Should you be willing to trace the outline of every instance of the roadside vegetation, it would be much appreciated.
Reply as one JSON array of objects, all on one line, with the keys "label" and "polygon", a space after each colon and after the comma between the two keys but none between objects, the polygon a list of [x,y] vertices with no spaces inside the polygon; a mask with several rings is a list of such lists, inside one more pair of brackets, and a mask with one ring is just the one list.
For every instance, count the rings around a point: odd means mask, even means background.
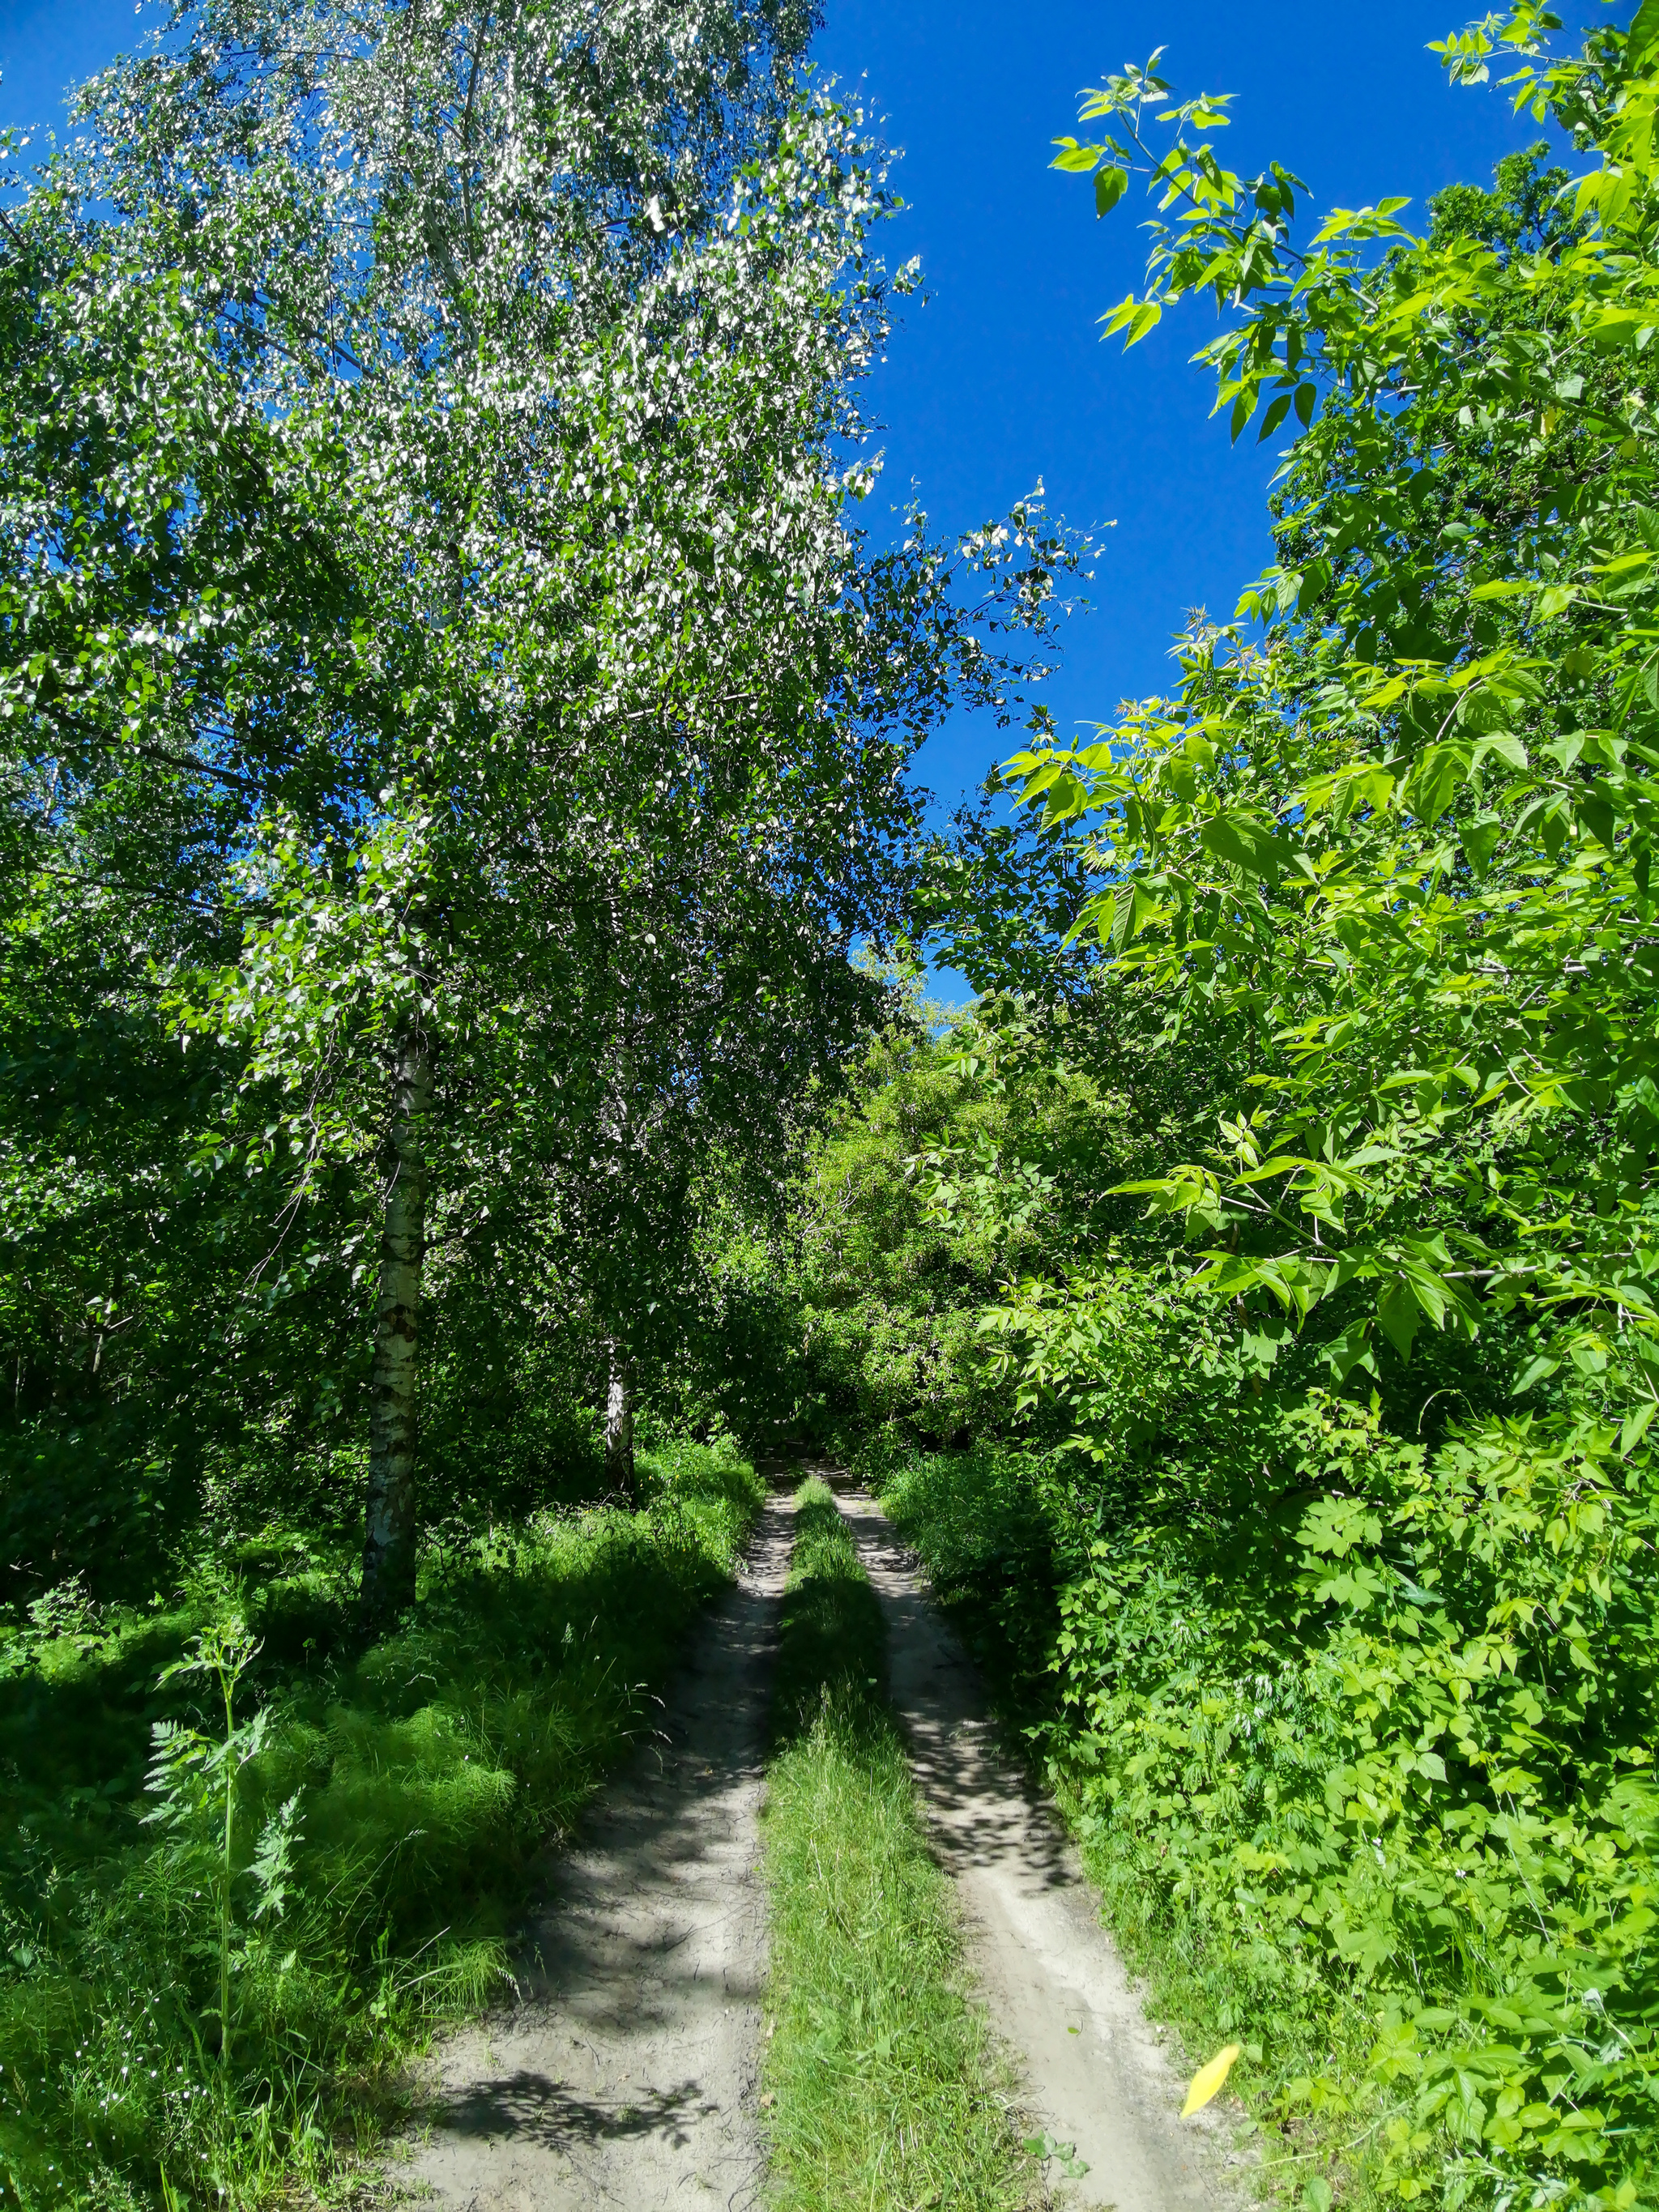
[{"label": "roadside vegetation", "polygon": [[731,1573],[763,1493],[735,1449],[681,1445],[641,1459],[647,1506],[544,1511],[426,1554],[416,1600],[397,1630],[365,1653],[353,1633],[343,1563],[307,1558],[301,1540],[200,1563],[176,1601],[139,1609],[58,1603],[4,1650],[0,1744],[16,1820],[0,1851],[0,1901],[11,1969],[0,2003],[0,2169],[9,2204],[248,2202],[301,2186],[327,2195],[407,2111],[406,2065],[438,2024],[510,1992],[509,1942],[538,1855],[564,1834],[596,1782],[639,1737],[688,1624]]},{"label": "roadside vegetation", "polygon": [[1659,14],[1553,55],[1549,17],[1523,7],[1445,42],[1455,80],[1497,76],[1571,143],[1507,157],[1493,183],[1440,194],[1413,232],[1398,201],[1305,227],[1305,188],[1279,168],[1243,179],[1224,166],[1224,100],[1181,100],[1150,64],[1089,94],[1055,167],[1090,177],[1103,216],[1145,180],[1160,195],[1146,291],[1108,318],[1134,343],[1200,290],[1223,318],[1204,355],[1234,430],[1288,439],[1272,501],[1277,558],[1229,620],[1192,629],[1169,696],[1124,706],[1087,746],[1030,745],[939,849],[926,890],[941,952],[982,991],[954,1024],[897,1027],[866,1057],[864,1090],[815,1152],[791,1261],[803,1318],[800,1405],[877,1486],[975,1643],[1007,1717],[1066,1804],[1115,1925],[1200,2057],[1233,2041],[1269,2188],[1298,2202],[1634,2208],[1659,2203],[1659,1797],[1654,1781],[1659,1236],[1655,769],[1659,769],[1659,434],[1655,432]]},{"label": "roadside vegetation", "polygon": [[795,1547],[783,1608],[763,1831],[773,1950],[764,2071],[771,2203],[782,2212],[890,2212],[930,2203],[975,2212],[1014,2212],[1041,2199],[1038,2170],[1017,2136],[1004,2070],[966,1976],[949,1882],[929,1857],[903,1746],[884,1694],[885,1638],[878,1606],[828,1486],[813,1477],[798,1492]]}]

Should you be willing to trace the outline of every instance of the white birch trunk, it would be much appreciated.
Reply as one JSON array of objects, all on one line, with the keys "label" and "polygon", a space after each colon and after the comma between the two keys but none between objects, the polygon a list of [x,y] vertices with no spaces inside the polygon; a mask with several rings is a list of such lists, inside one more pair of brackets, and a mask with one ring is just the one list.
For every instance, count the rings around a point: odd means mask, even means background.
[{"label": "white birch trunk", "polygon": [[393,1072],[390,1186],[384,1214],[371,1384],[369,1468],[362,1588],[362,1613],[372,1624],[384,1620],[413,1595],[417,1528],[416,1488],[418,1432],[417,1361],[428,1188],[423,1129],[433,1097],[433,1056],[429,1039],[410,1028],[399,1039]]},{"label": "white birch trunk", "polygon": [[606,1481],[610,1487],[622,1491],[631,1501],[636,1497],[631,1395],[626,1361],[616,1340],[608,1340],[609,1379],[605,1437]]}]

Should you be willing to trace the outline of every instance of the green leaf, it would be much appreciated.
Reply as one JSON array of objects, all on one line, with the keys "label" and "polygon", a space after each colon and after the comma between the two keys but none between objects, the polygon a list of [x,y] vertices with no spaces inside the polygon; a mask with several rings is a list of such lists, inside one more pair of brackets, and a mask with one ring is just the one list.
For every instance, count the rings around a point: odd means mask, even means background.
[{"label": "green leaf", "polygon": [[1610,854],[1616,852],[1616,818],[1613,807],[1606,798],[1595,793],[1585,793],[1577,799],[1577,811],[1579,818],[1600,844]]},{"label": "green leaf", "polygon": [[1258,442],[1262,442],[1276,430],[1284,421],[1290,409],[1291,394],[1285,392],[1275,396],[1266,411],[1258,436]]},{"label": "green leaf", "polygon": [[1114,164],[1105,164],[1097,170],[1095,177],[1095,199],[1097,217],[1103,217],[1117,204],[1127,189],[1128,177],[1126,170]]},{"label": "green leaf", "polygon": [[1524,772],[1529,765],[1525,745],[1517,735],[1507,730],[1497,730],[1486,732],[1474,748],[1471,759],[1471,766],[1477,765],[1488,757],[1499,758],[1515,769]]},{"label": "green leaf", "polygon": [[1659,50],[1659,0],[1643,0],[1628,33],[1630,60],[1638,66],[1647,64]]},{"label": "green leaf", "polygon": [[1134,883],[1125,883],[1116,887],[1112,895],[1111,908],[1110,942],[1113,950],[1121,953],[1133,939],[1136,930],[1140,895]]},{"label": "green leaf", "polygon": [[1460,823],[1458,834],[1461,844],[1472,871],[1478,878],[1486,875],[1493,855],[1503,842],[1505,827],[1498,816],[1484,813]]},{"label": "green leaf", "polygon": [[1419,821],[1426,824],[1437,821],[1450,806],[1461,786],[1469,778],[1474,750],[1468,740],[1454,738],[1431,745],[1419,761],[1407,786],[1405,802]]},{"label": "green leaf", "polygon": [[1376,1368],[1370,1345],[1370,1321],[1363,1317],[1350,1323],[1341,1334],[1326,1346],[1323,1355],[1339,1386],[1347,1381],[1349,1375],[1359,1368],[1375,1373]]},{"label": "green leaf", "polygon": [[1378,1301],[1377,1317],[1386,1334],[1403,1358],[1409,1359],[1413,1343],[1420,1326],[1422,1312],[1413,1285],[1408,1278],[1398,1274],[1385,1285]]},{"label": "green leaf", "polygon": [[1206,820],[1200,831],[1201,843],[1214,857],[1237,866],[1249,875],[1275,881],[1289,861],[1291,850],[1286,841],[1257,820],[1242,814],[1220,814]]},{"label": "green leaf", "polygon": [[1644,1438],[1659,1407],[1654,1401],[1650,1400],[1628,1416],[1621,1425],[1618,1445],[1620,1455],[1626,1459]]}]

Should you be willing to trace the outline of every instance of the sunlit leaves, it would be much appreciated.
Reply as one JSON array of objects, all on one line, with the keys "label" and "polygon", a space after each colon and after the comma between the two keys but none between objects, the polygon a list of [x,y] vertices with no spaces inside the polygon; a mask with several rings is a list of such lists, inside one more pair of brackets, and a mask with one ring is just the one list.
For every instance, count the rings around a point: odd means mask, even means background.
[{"label": "sunlit leaves", "polygon": [[[489,1310],[534,1350],[552,1329],[675,1340],[694,1267],[698,1179],[714,1158],[762,1185],[782,1177],[805,1112],[885,1000],[849,949],[897,935],[921,802],[906,766],[925,731],[959,698],[1008,718],[1042,664],[1075,550],[1030,501],[946,544],[916,515],[902,544],[872,554],[856,527],[875,470],[859,391],[915,270],[884,271],[871,234],[894,203],[859,114],[793,83],[805,15],[726,0],[636,7],[600,27],[581,8],[426,12],[188,0],[163,48],[111,70],[84,97],[87,132],[7,228],[4,519],[12,563],[0,713],[18,799],[5,824],[34,906],[100,917],[95,955],[64,958],[75,931],[20,932],[15,950],[78,994],[70,1032],[92,1035],[116,1005],[164,1066],[180,1118],[138,1170],[118,1146],[90,1182],[142,1194],[132,1249],[204,1222],[189,1318],[175,1314],[173,1403],[211,1389],[258,1425],[280,1401],[220,1375],[221,1348],[297,1297],[332,1337],[325,1354],[291,1328],[296,1365],[349,1443],[386,1153],[392,1043],[418,1022],[435,1060],[427,1250],[437,1343],[461,1310]],[[81,1249],[13,1164],[15,1209],[98,1289],[125,1385],[149,1358],[115,1215]]]},{"label": "sunlit leaves", "polygon": [[[1562,231],[1506,264],[1477,239],[1413,247],[1395,220],[1403,201],[1334,214],[1303,256],[1290,248],[1291,180],[1246,183],[1183,142],[1154,158],[1138,138],[1156,190],[1185,195],[1181,230],[1156,235],[1148,293],[1106,319],[1133,340],[1199,282],[1250,309],[1206,354],[1237,436],[1260,407],[1264,437],[1295,416],[1307,434],[1287,469],[1286,533],[1319,557],[1271,574],[1245,600],[1263,635],[1210,629],[1187,641],[1182,691],[1127,718],[1100,746],[1032,752],[1008,764],[1050,829],[1076,822],[1102,883],[1073,929],[1171,1006],[1170,1021],[1246,1021],[1261,1054],[1249,1133],[1139,1188],[1194,1235],[1243,1238],[1203,1277],[1219,1295],[1263,1293],[1297,1311],[1364,1284],[1379,1340],[1408,1357],[1420,1332],[1477,1328],[1483,1280],[1507,1311],[1519,1300],[1551,1313],[1589,1297],[1639,1316],[1631,1285],[1648,1267],[1646,1139],[1610,1128],[1607,1173],[1584,1249],[1563,1235],[1583,1201],[1545,1174],[1506,1168],[1492,1188],[1517,1200],[1451,1245],[1410,1220],[1431,1163],[1465,1146],[1531,1157],[1552,1117],[1595,1115],[1634,1073],[1654,999],[1646,854],[1659,826],[1651,793],[1657,711],[1650,480],[1659,459],[1642,404],[1606,405],[1610,349],[1626,349],[1618,375],[1640,394],[1645,318],[1619,320],[1617,301],[1650,283],[1640,257],[1611,258],[1597,236]],[[1462,526],[1431,538],[1448,449],[1477,438],[1536,471],[1540,443],[1572,437],[1577,480],[1557,476],[1547,525],[1464,554]],[[1624,185],[1593,202],[1604,227],[1632,221],[1637,125],[1656,88],[1618,58],[1644,52],[1640,35],[1549,76],[1552,98],[1589,99]],[[1143,120],[1127,82],[1110,94],[1122,128]],[[1498,1263],[1507,1227],[1526,1237],[1526,1264]],[[1502,37],[1534,46],[1542,19],[1515,19]],[[1380,263],[1358,252],[1395,241],[1411,250]]]},{"label": "sunlit leaves", "polygon": [[1128,173],[1126,168],[1115,165],[1105,165],[1096,172],[1095,200],[1097,216],[1105,216],[1122,197],[1127,185]]}]

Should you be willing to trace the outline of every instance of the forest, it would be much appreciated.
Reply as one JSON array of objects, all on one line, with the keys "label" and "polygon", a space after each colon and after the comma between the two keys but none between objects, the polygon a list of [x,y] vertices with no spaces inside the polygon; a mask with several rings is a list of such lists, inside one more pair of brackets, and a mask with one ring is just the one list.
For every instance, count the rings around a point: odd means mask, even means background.
[{"label": "forest", "polygon": [[[1113,223],[1149,217],[1146,284],[1102,319],[1127,345],[1190,344],[1233,440],[1273,449],[1272,565],[1181,639],[1169,686],[1067,740],[1042,698],[1092,552],[1036,499],[962,537],[878,528],[872,375],[921,276],[881,256],[898,188],[874,124],[808,69],[811,0],[173,0],[159,36],[85,85],[61,149],[0,133],[0,2207],[136,2212],[387,2203],[434,2051],[523,1996],[526,1915],[641,1746],[795,1485],[759,1814],[769,1937],[752,2202],[785,2208],[1063,2205],[1087,2163],[1028,2119],[910,1773],[892,1613],[842,1487],[879,1503],[982,1680],[1005,1754],[1054,1805],[1183,2077],[1219,2048],[1231,2188],[1284,2205],[1659,2208],[1659,1785],[1654,1776],[1659,1375],[1659,0],[1577,39],[1537,0],[1450,33],[1437,51],[1457,98],[1510,101],[1539,143],[1431,201],[1321,212],[1299,177],[1225,167],[1229,102],[1126,65],[1032,151]],[[1001,734],[979,799],[944,823],[915,767],[927,732],[964,708]]]}]

